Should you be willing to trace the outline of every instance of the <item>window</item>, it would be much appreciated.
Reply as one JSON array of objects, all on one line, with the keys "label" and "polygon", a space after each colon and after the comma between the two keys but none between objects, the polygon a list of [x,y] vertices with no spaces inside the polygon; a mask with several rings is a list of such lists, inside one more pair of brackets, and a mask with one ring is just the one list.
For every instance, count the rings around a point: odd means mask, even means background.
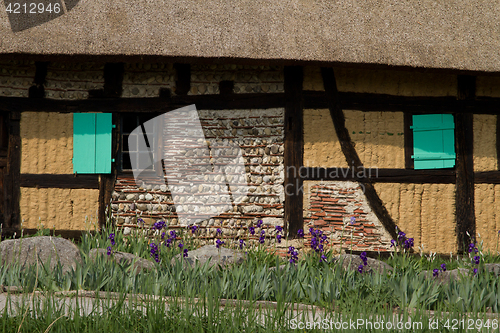
[{"label": "window", "polygon": [[[159,142],[147,142],[150,146],[151,151],[139,151],[139,138],[131,132],[135,129],[154,117],[159,115],[155,113],[141,114],[133,113],[131,114],[122,114],[121,119],[121,146],[122,148],[120,154],[120,170],[125,171],[132,171],[131,154],[132,152],[132,157],[137,159],[137,164],[140,169],[155,171],[154,165],[151,165],[151,152],[153,155],[153,159],[155,159],[155,153]],[[154,137],[158,130],[158,126],[154,126],[153,133],[146,132],[147,137]]]},{"label": "window", "polygon": [[112,133],[112,114],[108,113],[73,113],[73,172],[80,174],[111,173],[111,163],[113,162],[111,154]]},{"label": "window", "polygon": [[414,162],[414,169],[430,169],[453,168],[455,164],[456,155],[455,150],[454,127],[455,128],[453,115],[449,114],[427,114],[425,115],[413,115],[411,129],[413,133],[413,155],[411,156]]}]

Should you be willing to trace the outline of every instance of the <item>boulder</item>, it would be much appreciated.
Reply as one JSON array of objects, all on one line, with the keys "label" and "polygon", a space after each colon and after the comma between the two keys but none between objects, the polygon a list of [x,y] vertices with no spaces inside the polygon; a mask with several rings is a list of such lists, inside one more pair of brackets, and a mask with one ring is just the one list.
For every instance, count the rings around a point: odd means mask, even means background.
[{"label": "boulder", "polygon": [[420,274],[424,276],[426,278],[433,278],[436,283],[443,284],[449,283],[452,280],[459,280],[463,276],[468,276],[469,272],[469,270],[464,268],[457,268],[459,269],[448,270],[444,272],[443,271],[439,271],[437,278],[433,276],[433,271],[422,271]]},{"label": "boulder", "polygon": [[118,263],[131,265],[133,263],[132,269],[137,269],[137,271],[143,270],[150,271],[155,268],[155,264],[153,262],[130,253],[115,251],[110,255],[108,257],[106,249],[98,248],[100,249],[91,249],[89,253],[89,258],[94,260],[98,256],[102,256],[108,260],[112,260]]},{"label": "boulder", "polygon": [[11,240],[5,240],[0,243],[0,256],[2,265],[7,265],[15,263],[19,263],[23,268],[32,265],[36,265],[37,259],[41,262],[45,264],[50,262],[50,267],[53,269],[59,261],[62,266],[63,272],[69,272],[71,268],[76,269],[76,266],[82,263],[82,260],[79,248],[72,242],[64,238],[48,236],[37,236]]},{"label": "boulder", "polygon": [[495,276],[500,276],[500,264],[498,263],[486,263],[488,264],[484,264],[486,270],[491,273],[497,275]]},{"label": "boulder", "polygon": [[[343,269],[349,271],[357,271],[360,264],[364,264],[359,255],[349,254],[343,254],[336,258],[341,264]],[[371,258],[367,258],[367,265],[363,267],[363,272],[371,273],[374,272],[381,274],[392,271],[393,269],[391,266],[384,262],[376,259]]]},{"label": "boulder", "polygon": [[246,256],[240,252],[222,247],[218,248],[214,245],[206,245],[198,249],[188,252],[188,257],[182,258],[183,254],[179,254],[173,257],[171,263],[175,265],[175,262],[179,260],[183,260],[183,265],[187,264],[192,268],[196,263],[200,266],[204,265],[209,260],[209,268],[215,265],[219,265],[222,267],[233,264],[239,264],[243,262],[246,258]]}]

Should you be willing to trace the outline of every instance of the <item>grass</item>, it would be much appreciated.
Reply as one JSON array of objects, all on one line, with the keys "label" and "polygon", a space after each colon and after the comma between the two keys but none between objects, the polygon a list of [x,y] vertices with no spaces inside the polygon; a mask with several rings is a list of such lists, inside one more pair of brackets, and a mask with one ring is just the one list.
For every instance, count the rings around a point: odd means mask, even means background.
[{"label": "grass", "polygon": [[[386,260],[396,270],[387,274],[370,274],[344,270],[332,259],[333,253],[325,251],[328,262],[320,262],[318,253],[313,251],[303,254],[296,265],[259,247],[240,250],[249,254],[243,264],[222,268],[207,265],[186,269],[181,260],[171,264],[171,259],[185,248],[191,250],[197,245],[187,229],[168,247],[161,245],[156,269],[151,271],[134,271],[131,265],[115,263],[102,257],[93,260],[87,255],[92,248],[106,248],[111,246],[110,233],[115,234],[113,251],[129,252],[150,260],[150,243],[161,244],[168,236],[168,232],[162,240],[161,229],[153,238],[144,237],[142,228],[135,235],[125,236],[122,232],[109,228],[95,235],[85,234],[78,244],[84,261],[77,269],[64,274],[60,265],[53,268],[43,264],[22,269],[19,265],[0,268],[0,285],[20,286],[26,291],[41,291],[46,297],[32,302],[30,309],[21,308],[16,316],[8,316],[6,308],[0,319],[0,332],[16,332],[20,325],[22,332],[105,332],[173,331],[178,332],[286,332],[293,328],[291,323],[306,323],[305,318],[316,315],[333,323],[362,319],[374,322],[382,318],[392,321],[395,313],[407,322],[409,314],[413,322],[423,322],[422,331],[436,331],[429,328],[429,321],[441,318],[443,326],[448,319],[450,329],[440,325],[440,332],[453,331],[453,320],[463,319],[488,319],[486,312],[498,314],[500,307],[500,279],[484,270],[484,261],[499,262],[498,255],[482,255],[478,273],[444,285],[439,285],[419,274],[423,269],[431,270],[446,262],[448,270],[457,267],[471,268],[470,258],[443,258],[410,256],[406,253],[400,253]],[[82,290],[116,292],[123,297],[116,301],[101,300],[89,314],[83,316],[77,307],[69,314],[60,306],[54,293],[69,290]],[[167,304],[158,298],[133,307],[123,298],[130,293],[170,297]],[[300,304],[319,307],[292,312],[289,305]],[[247,302],[224,307],[220,304],[224,298]],[[276,302],[275,308],[259,309],[260,301]],[[308,330],[305,326],[306,331],[324,331],[325,325]],[[368,327],[357,331],[374,331]],[[322,309],[318,315],[315,309]],[[405,331],[415,331],[413,327]]]}]

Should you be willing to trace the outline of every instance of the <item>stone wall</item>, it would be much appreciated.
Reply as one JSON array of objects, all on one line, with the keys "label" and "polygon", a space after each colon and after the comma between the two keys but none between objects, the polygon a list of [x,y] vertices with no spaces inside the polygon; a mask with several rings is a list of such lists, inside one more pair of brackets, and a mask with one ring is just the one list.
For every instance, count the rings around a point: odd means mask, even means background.
[{"label": "stone wall", "polygon": [[175,91],[176,73],[172,63],[154,63],[152,64],[148,63],[144,64],[140,63],[126,63],[124,69],[122,97],[130,98],[149,97],[158,97],[161,89],[169,89],[173,94]]},{"label": "stone wall", "polygon": [[21,97],[28,97],[29,88],[33,83],[36,69],[33,61],[12,61],[0,60],[0,96]]},{"label": "stone wall", "polygon": [[[248,194],[241,199],[241,204],[227,208],[232,204],[225,202],[215,202],[209,206],[213,211],[206,213],[216,216],[199,223],[200,229],[198,236],[203,239],[213,237],[217,227],[222,227],[226,236],[242,235],[249,226],[256,224],[259,219],[263,220],[265,226],[283,225],[283,203],[284,199],[283,184],[283,109],[267,109],[265,110],[234,110],[212,111],[202,110],[198,111],[205,137],[210,147],[237,146],[242,149],[245,166],[246,179],[240,179],[236,182],[242,186],[248,185]],[[172,226],[185,227],[179,223],[179,215],[196,205],[207,195],[215,197],[216,189],[199,186],[201,180],[192,180],[192,184],[183,188],[180,195],[183,209],[176,211],[171,195],[164,183],[142,187],[137,187],[132,175],[119,175],[113,195],[112,208],[113,216],[117,224],[124,227],[135,227],[140,216],[148,225],[160,220],[165,220]],[[193,151],[183,147],[181,153],[188,157]]]},{"label": "stone wall", "polygon": [[89,90],[103,89],[104,83],[103,71],[104,69],[104,64],[88,63],[77,63],[67,62],[63,63],[55,62],[51,62],[48,66],[45,87],[45,98],[70,100],[87,99],[89,96]]},{"label": "stone wall", "polygon": [[191,88],[190,95],[219,94],[219,83],[222,81],[234,81],[233,93],[280,93],[284,92],[284,87],[283,66],[263,66],[233,65],[229,64],[219,65],[191,65]]}]

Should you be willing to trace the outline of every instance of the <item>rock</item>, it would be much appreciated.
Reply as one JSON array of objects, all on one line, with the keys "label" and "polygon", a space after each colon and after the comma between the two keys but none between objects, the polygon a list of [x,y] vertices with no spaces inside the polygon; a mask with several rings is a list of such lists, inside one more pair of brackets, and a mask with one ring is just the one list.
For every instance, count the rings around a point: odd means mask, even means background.
[{"label": "rock", "polygon": [[206,245],[198,249],[188,252],[188,257],[184,258],[179,254],[173,257],[171,262],[173,265],[177,261],[183,259],[183,265],[187,264],[191,267],[194,267],[196,263],[200,266],[204,265],[209,260],[209,267],[220,264],[220,266],[224,267],[228,265],[235,264],[240,264],[246,259],[245,255],[240,252],[222,247],[218,249],[215,245]]},{"label": "rock", "polygon": [[148,193],[147,195],[146,193],[145,199],[149,201],[150,201],[154,198],[153,197],[152,195]]},{"label": "rock", "polygon": [[[359,255],[343,254],[335,259],[340,261],[341,265],[344,270],[357,271],[359,266],[359,265],[363,263]],[[363,272],[372,272],[374,271],[382,275],[385,272],[392,271],[393,269],[391,266],[384,262],[376,259],[371,258],[367,258],[367,266],[364,266]]]},{"label": "rock", "polygon": [[91,249],[89,253],[89,258],[94,259],[95,261],[96,256],[103,256],[109,260],[113,260],[118,263],[125,264],[133,264],[132,269],[137,269],[137,271],[143,270],[150,271],[155,268],[155,264],[148,260],[137,256],[133,254],[117,251],[108,256],[106,249],[98,248],[100,249]]},{"label": "rock", "polygon": [[125,227],[123,230],[123,235],[127,235],[131,234],[131,228],[129,227]]},{"label": "rock", "polygon": [[165,192],[167,191],[167,186],[165,185],[161,185],[160,187],[160,191]]},{"label": "rock", "polygon": [[8,265],[17,262],[24,267],[36,264],[36,258],[39,258],[40,262],[46,264],[51,258],[50,267],[54,268],[59,260],[62,267],[63,272],[69,272],[72,268],[76,270],[76,266],[82,264],[82,260],[80,252],[77,246],[70,241],[64,238],[47,236],[38,236],[19,239],[2,241],[0,244],[0,256],[2,265]]},{"label": "rock", "polygon": [[135,194],[127,194],[126,196],[126,200],[132,201],[137,199],[137,195]]},{"label": "rock", "polygon": [[422,271],[420,274],[424,276],[426,278],[434,279],[436,283],[443,284],[449,283],[452,280],[459,280],[463,276],[468,276],[469,272],[469,270],[464,268],[457,268],[459,269],[448,270],[444,272],[440,271],[437,277],[433,277],[433,271]]},{"label": "rock", "polygon": [[247,206],[242,206],[242,209],[244,213],[248,213],[261,212],[263,211],[263,207],[262,206],[254,205],[251,205]]},{"label": "rock", "polygon": [[488,264],[484,264],[486,270],[491,273],[495,274],[496,276],[500,276],[500,264],[496,263],[490,263]]},{"label": "rock", "polygon": [[268,270],[271,271],[276,271],[277,269],[277,267],[280,271],[285,270],[288,265],[291,265],[289,264],[284,264],[282,265],[277,266],[279,267],[274,266],[269,268]]}]

